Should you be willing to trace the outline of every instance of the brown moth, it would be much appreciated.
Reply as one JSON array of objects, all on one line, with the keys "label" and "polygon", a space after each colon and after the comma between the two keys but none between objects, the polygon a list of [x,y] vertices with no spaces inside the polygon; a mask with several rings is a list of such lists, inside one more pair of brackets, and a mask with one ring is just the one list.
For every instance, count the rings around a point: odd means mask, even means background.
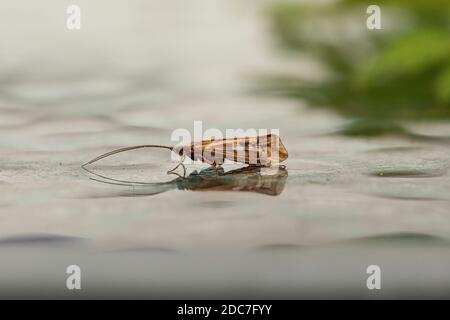
[{"label": "brown moth", "polygon": [[115,154],[122,152],[143,148],[163,148],[168,149],[177,154],[181,157],[180,162],[171,170],[167,173],[172,173],[182,164],[185,173],[186,171],[183,162],[187,156],[194,161],[199,161],[209,164],[215,168],[220,167],[226,160],[256,166],[270,166],[273,164],[278,164],[284,161],[288,158],[288,153],[279,136],[274,134],[263,135],[263,136],[214,140],[205,140],[198,142],[194,142],[189,145],[181,145],[172,147],[159,145],[141,145],[122,148],[111,151],[100,156],[82,165],[83,170],[88,165]]}]

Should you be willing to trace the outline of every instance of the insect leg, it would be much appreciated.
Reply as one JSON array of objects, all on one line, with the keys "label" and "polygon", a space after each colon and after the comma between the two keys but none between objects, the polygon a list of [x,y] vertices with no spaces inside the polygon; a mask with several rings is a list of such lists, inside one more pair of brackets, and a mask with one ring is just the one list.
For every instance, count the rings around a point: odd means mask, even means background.
[{"label": "insect leg", "polygon": [[183,163],[185,159],[185,157],[187,156],[183,155],[177,165],[172,169],[167,172],[167,174],[173,174],[176,169],[181,165],[183,168],[183,172],[184,172],[183,176],[187,175],[186,174],[186,168]]},{"label": "insect leg", "polygon": [[214,161],[212,161],[208,159],[207,158],[202,156],[202,162],[204,162],[210,165],[216,170],[218,170],[221,166],[221,164],[219,164]]},{"label": "insect leg", "polygon": [[255,164],[249,164],[248,167],[271,167],[271,161],[269,160],[267,161],[259,161],[259,163]]},{"label": "insect leg", "polygon": [[268,161],[262,165],[265,167],[271,167],[271,161],[270,160]]}]

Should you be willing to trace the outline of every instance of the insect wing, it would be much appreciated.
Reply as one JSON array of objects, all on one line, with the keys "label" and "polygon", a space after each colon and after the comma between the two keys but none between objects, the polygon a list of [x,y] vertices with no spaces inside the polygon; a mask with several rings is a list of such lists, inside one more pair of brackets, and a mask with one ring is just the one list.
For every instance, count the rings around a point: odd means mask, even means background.
[{"label": "insect wing", "polygon": [[271,135],[267,135],[255,137],[238,138],[219,140],[210,140],[202,142],[204,162],[222,164],[226,158],[227,159],[232,161],[254,165],[266,165],[272,163],[278,163],[284,161],[287,157],[287,152],[279,137],[273,134]]}]

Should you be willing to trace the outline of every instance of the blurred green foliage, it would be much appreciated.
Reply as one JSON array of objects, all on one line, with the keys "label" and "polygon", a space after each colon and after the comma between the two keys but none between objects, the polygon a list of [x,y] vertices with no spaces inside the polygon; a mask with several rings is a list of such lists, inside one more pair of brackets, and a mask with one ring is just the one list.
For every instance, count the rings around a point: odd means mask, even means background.
[{"label": "blurred green foliage", "polygon": [[[424,120],[450,118],[450,0],[391,0],[367,1],[343,0],[330,4],[318,5],[313,3],[308,5],[287,3],[275,5],[270,11],[273,29],[282,46],[293,53],[306,54],[319,61],[326,71],[327,76],[319,80],[311,80],[305,75],[282,75],[271,77],[266,88],[270,92],[304,100],[311,106],[320,106],[334,109],[340,113],[357,120],[355,127],[346,129],[344,133],[352,135],[378,135],[386,133],[402,134],[404,131],[399,124],[401,120]],[[369,16],[365,9],[372,4],[377,4],[381,9],[381,30],[369,30],[366,26],[366,20]]]}]

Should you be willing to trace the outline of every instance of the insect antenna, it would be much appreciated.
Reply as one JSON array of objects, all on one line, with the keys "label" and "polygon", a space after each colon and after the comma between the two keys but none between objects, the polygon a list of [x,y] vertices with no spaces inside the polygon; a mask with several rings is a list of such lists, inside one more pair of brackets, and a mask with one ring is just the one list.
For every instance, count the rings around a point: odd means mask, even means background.
[{"label": "insect antenna", "polygon": [[[103,179],[113,181],[119,183],[124,183],[127,185],[152,185],[156,183],[148,182],[135,181],[127,180],[122,180],[108,177],[97,173],[85,167],[83,169],[89,173]],[[96,181],[100,181],[98,180],[93,178],[89,178]]]},{"label": "insect antenna", "polygon": [[[123,186],[135,186],[134,184],[130,183],[124,183],[114,182],[106,181],[90,177],[90,181],[91,180],[107,184]],[[115,182],[115,179],[111,179],[109,180],[114,180]]]},{"label": "insect antenna", "polygon": [[175,173],[175,170],[181,165],[183,169],[183,177],[187,176],[186,175],[186,168],[183,163],[186,157],[187,156],[183,155],[177,165],[172,169],[168,171],[167,170],[167,174],[174,174],[179,176],[180,178],[181,176],[179,174]]},{"label": "insect antenna", "polygon": [[97,157],[82,165],[83,170],[88,165],[96,162],[102,159],[118,153],[144,148],[163,148],[168,149],[172,151],[173,147],[158,145],[139,145],[137,146],[125,147],[108,152]]},{"label": "insect antenna", "polygon": [[168,149],[172,151],[173,147],[158,145],[139,145],[137,146],[125,147],[108,152],[97,157],[82,165],[81,168],[90,173],[103,179],[105,179],[122,183],[130,183],[143,185],[150,184],[145,182],[131,181],[115,179],[96,173],[91,170],[88,169],[87,166],[100,160],[118,153],[144,148],[161,148]]}]

